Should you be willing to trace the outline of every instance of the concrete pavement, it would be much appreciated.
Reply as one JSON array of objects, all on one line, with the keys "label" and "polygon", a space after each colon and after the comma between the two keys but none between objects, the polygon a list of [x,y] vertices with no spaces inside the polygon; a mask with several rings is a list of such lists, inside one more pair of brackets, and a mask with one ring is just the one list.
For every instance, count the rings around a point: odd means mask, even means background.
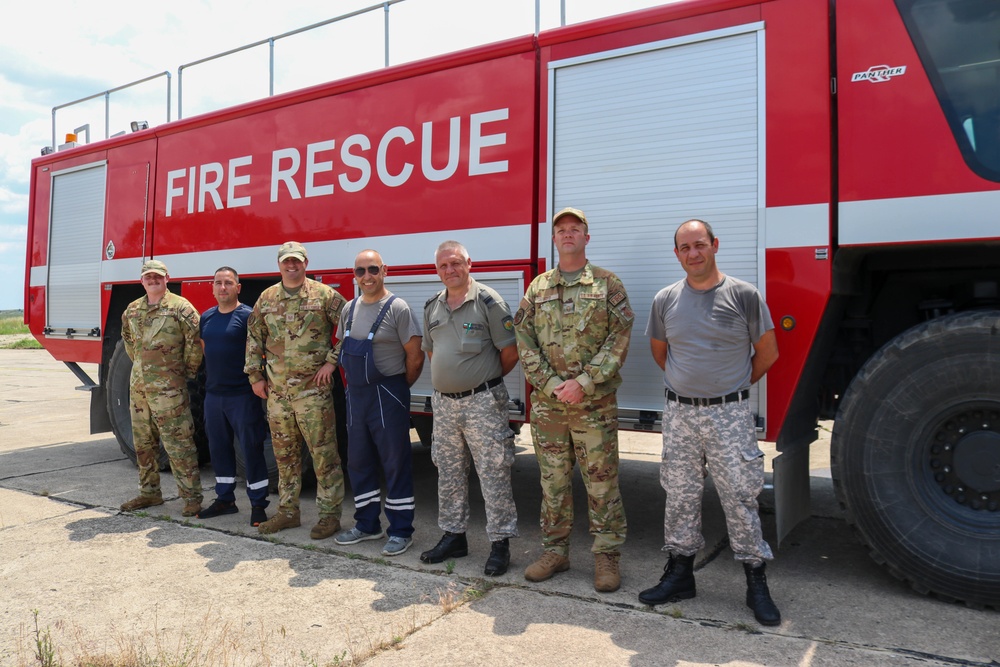
[{"label": "concrete pavement", "polygon": [[[419,563],[419,552],[436,544],[436,472],[426,449],[416,445],[417,529],[412,550],[394,559],[380,557],[381,540],[345,547],[307,537],[317,515],[311,494],[303,497],[303,526],[265,539],[248,525],[249,503],[238,495],[241,513],[195,523],[182,519],[171,476],[163,475],[167,504],[138,515],[121,514],[115,508],[134,493],[138,476],[110,434],[88,435],[88,394],[75,391],[76,378],[44,351],[0,351],[0,661],[0,665],[34,664],[33,610],[67,660],[71,655],[128,654],[190,655],[189,665],[469,664],[792,665],[1000,665],[1000,616],[917,595],[875,566],[845,524],[834,501],[825,458],[814,461],[812,518],[797,527],[781,546],[769,571],[772,592],[785,620],[779,628],[760,628],[743,602],[743,571],[728,551],[719,501],[709,495],[705,509],[706,550],[698,556],[698,598],[653,610],[637,602],[637,592],[657,581],[662,567],[662,492],[658,485],[659,438],[654,434],[622,434],[622,483],[630,534],[622,554],[623,587],[610,596],[594,593],[582,488],[579,484],[571,570],[539,585],[524,581],[522,570],[539,552],[537,468],[525,428],[513,472],[522,537],[514,542],[511,572],[494,580],[481,576],[488,550],[482,505],[474,490],[469,557],[430,567]],[[769,493],[764,492],[764,526],[773,530]],[[213,479],[210,466],[201,471],[209,500]],[[350,501],[344,505],[344,525],[352,526]]]}]

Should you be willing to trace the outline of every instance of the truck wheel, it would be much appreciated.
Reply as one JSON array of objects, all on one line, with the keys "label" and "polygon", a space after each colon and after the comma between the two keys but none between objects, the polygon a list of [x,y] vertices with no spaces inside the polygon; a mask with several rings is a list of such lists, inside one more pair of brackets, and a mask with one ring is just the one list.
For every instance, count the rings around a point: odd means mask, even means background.
[{"label": "truck wheel", "polygon": [[[133,442],[129,391],[132,362],[125,351],[123,343],[120,339],[116,345],[108,367],[107,382],[107,408],[113,432],[123,453],[136,465],[137,460]],[[160,472],[169,470],[169,459],[161,443],[159,450],[158,460]]]},{"label": "truck wheel", "polygon": [[433,419],[432,415],[415,414],[411,416],[411,422],[418,435],[420,441],[423,446],[429,449],[432,444]]},{"label": "truck wheel", "polygon": [[200,466],[210,462],[210,452],[207,435],[204,424],[204,406],[206,379],[204,364],[203,363],[195,380],[188,380],[187,384],[188,388],[191,412],[195,431],[194,438],[198,453],[198,460]]},{"label": "truck wheel", "polygon": [[875,560],[917,591],[973,606],[1000,607],[1000,311],[965,312],[932,320],[902,333],[879,350],[855,377],[841,401],[832,436],[831,459],[835,490],[848,518]]}]

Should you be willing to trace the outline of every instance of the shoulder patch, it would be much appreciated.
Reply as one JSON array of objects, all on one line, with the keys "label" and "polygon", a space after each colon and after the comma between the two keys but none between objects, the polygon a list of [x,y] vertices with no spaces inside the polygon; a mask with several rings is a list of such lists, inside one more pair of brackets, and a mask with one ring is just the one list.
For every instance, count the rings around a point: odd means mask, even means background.
[{"label": "shoulder patch", "polygon": [[[519,325],[522,321],[524,317],[525,313],[524,308],[519,308],[515,315],[513,319],[513,325]],[[504,321],[505,329],[506,327],[506,317]]]},{"label": "shoulder patch", "polygon": [[[502,317],[502,324],[505,330],[509,331],[513,331],[514,326],[514,322],[513,318],[509,315]],[[520,309],[518,312],[521,313]]]},{"label": "shoulder patch", "polygon": [[616,290],[609,296],[608,300],[611,305],[615,307],[619,306],[622,302],[626,300],[626,294],[621,290]]}]

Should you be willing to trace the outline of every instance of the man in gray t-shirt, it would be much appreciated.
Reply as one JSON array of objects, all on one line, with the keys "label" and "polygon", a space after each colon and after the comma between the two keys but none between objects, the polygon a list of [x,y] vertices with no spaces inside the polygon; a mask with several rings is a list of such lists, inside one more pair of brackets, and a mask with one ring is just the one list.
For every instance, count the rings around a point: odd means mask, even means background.
[{"label": "man in gray t-shirt", "polygon": [[506,573],[510,562],[509,537],[517,537],[517,518],[511,483],[511,469],[514,459],[514,438],[508,422],[508,392],[501,379],[517,364],[518,358],[510,308],[495,290],[471,278],[471,260],[465,247],[454,241],[445,241],[436,249],[435,266],[445,288],[425,303],[422,346],[430,358],[433,388],[432,405],[434,417],[432,459],[438,468],[439,526],[445,533],[435,547],[421,554],[421,562],[438,563],[468,554],[466,531],[469,516],[468,485],[470,462],[474,461],[481,485],[487,517],[487,535],[492,545],[483,573],[494,577]]},{"label": "man in gray t-shirt", "polygon": [[730,543],[737,560],[743,562],[747,583],[746,603],[762,625],[779,625],[781,616],[771,597],[765,575],[765,561],[774,557],[762,535],[757,499],[764,486],[763,455],[757,444],[754,420],[749,402],[749,387],[763,376],[778,357],[774,327],[766,304],[755,286],[722,273],[714,260],[720,244],[708,223],[693,219],[682,224],[675,234],[675,253],[687,277],[659,292],[654,299],[647,329],[653,358],[664,371],[666,389],[663,417],[663,445],[660,478],[666,493],[663,549],[670,555],[659,583],[639,594],[640,601],[652,605],[694,597],[696,592],[693,572],[694,556],[705,544],[701,529],[701,508],[705,468],[712,474],[727,520]]},{"label": "man in gray t-shirt", "polygon": [[387,270],[380,255],[373,250],[364,250],[356,256],[354,272],[360,295],[343,307],[337,333],[341,343],[340,363],[347,381],[348,473],[354,495],[356,526],[334,537],[338,544],[345,545],[381,538],[383,534],[380,519],[380,467],[386,482],[385,511],[389,537],[382,551],[383,555],[392,556],[404,553],[412,543],[414,504],[411,445],[409,439],[410,387],[418,378],[423,366],[420,325],[405,302],[389,292],[383,283]]}]

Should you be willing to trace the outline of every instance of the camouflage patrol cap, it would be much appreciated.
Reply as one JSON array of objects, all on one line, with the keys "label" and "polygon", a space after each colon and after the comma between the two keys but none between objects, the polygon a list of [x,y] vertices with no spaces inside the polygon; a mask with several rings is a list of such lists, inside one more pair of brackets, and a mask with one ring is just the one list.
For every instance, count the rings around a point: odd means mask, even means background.
[{"label": "camouflage patrol cap", "polygon": [[582,210],[571,207],[565,207],[553,216],[552,222],[553,228],[561,218],[567,215],[571,215],[579,219],[589,230],[589,225],[586,217]]},{"label": "camouflage patrol cap", "polygon": [[305,247],[300,243],[293,241],[288,241],[281,246],[278,251],[278,261],[280,262],[291,257],[296,258],[304,262],[307,260],[307,253]]},{"label": "camouflage patrol cap", "polygon": [[148,273],[155,273],[161,276],[167,276],[168,273],[166,265],[162,262],[158,260],[147,260],[141,267],[140,278]]}]

